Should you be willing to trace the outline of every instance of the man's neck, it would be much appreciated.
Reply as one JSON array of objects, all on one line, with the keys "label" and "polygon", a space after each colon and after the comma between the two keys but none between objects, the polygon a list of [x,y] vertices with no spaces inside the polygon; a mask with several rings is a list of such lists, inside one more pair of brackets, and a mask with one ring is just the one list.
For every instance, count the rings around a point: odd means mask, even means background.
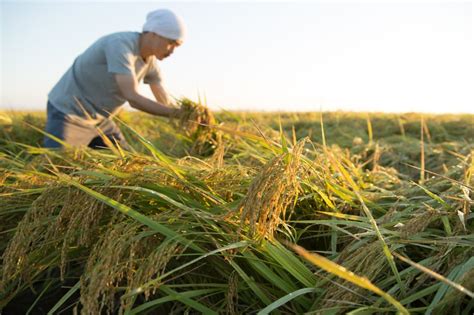
[{"label": "man's neck", "polygon": [[148,58],[146,49],[146,45],[145,41],[146,41],[144,34],[145,35],[144,33],[140,33],[139,40],[139,53],[141,58],[146,62]]}]

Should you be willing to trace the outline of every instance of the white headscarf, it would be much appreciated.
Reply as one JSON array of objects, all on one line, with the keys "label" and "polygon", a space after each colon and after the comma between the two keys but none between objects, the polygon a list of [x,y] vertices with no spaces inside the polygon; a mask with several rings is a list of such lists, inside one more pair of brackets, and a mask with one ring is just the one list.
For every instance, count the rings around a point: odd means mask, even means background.
[{"label": "white headscarf", "polygon": [[169,39],[183,41],[186,32],[186,28],[182,19],[170,10],[166,9],[158,9],[147,14],[146,22],[143,27],[143,31],[152,32]]}]

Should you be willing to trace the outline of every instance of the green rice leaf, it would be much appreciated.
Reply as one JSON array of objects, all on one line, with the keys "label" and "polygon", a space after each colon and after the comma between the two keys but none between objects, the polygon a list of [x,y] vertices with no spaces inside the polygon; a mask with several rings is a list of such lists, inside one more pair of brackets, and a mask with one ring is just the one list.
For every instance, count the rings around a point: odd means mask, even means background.
[{"label": "green rice leaf", "polygon": [[232,267],[236,270],[239,275],[247,284],[250,288],[261,301],[266,304],[270,304],[271,302],[270,298],[265,294],[254,279],[247,275],[243,269],[233,260],[228,261]]},{"label": "green rice leaf", "polygon": [[304,288],[290,293],[277,300],[258,312],[257,315],[265,315],[270,314],[270,312],[285,304],[293,299],[294,299],[302,295],[310,293],[315,292],[318,290],[314,288]]},{"label": "green rice leaf", "polygon": [[274,259],[294,277],[307,287],[312,287],[316,285],[316,280],[314,274],[296,257],[289,251],[279,243],[272,244],[267,241],[262,244],[263,250],[267,253]]},{"label": "green rice leaf", "polygon": [[183,294],[175,291],[173,290],[169,287],[165,285],[161,285],[159,289],[165,293],[169,294],[171,296],[175,299],[179,301],[204,314],[214,315],[218,315],[218,312],[214,311],[211,309],[202,304]]},{"label": "green rice leaf", "polygon": [[69,290],[51,309],[48,313],[48,315],[53,315],[78,289],[79,291],[80,285],[80,281],[78,281],[73,287],[69,289]]},{"label": "green rice leaf", "polygon": [[170,294],[164,297],[158,298],[154,300],[144,303],[137,307],[125,313],[127,315],[132,315],[139,314],[144,311],[150,308],[169,302],[178,300],[183,298],[187,298],[189,299],[200,296],[217,292],[221,291],[223,289],[210,288],[208,289],[199,289],[181,292],[178,294]]}]

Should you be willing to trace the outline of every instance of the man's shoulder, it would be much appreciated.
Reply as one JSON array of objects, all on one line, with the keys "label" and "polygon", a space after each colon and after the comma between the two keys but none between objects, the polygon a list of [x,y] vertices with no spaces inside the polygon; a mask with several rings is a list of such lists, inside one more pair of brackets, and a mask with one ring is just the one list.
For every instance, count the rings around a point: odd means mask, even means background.
[{"label": "man's shoulder", "polygon": [[125,31],[121,32],[117,32],[108,34],[102,37],[105,38],[112,38],[128,39],[135,39],[139,37],[140,33],[131,31]]},{"label": "man's shoulder", "polygon": [[116,32],[104,36],[100,38],[97,42],[99,42],[105,44],[109,43],[122,44],[138,44],[139,37],[140,33],[136,32]]},{"label": "man's shoulder", "polygon": [[136,55],[139,53],[139,43],[140,33],[136,32],[116,32],[100,37],[90,48],[91,56],[99,56],[100,59],[103,53],[107,58],[107,59],[113,56]]}]

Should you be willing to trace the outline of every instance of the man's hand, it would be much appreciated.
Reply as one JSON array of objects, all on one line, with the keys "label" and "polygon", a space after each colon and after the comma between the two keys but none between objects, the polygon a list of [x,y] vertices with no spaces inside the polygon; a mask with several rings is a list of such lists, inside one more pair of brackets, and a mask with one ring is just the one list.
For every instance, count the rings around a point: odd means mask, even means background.
[{"label": "man's hand", "polygon": [[173,108],[173,111],[170,117],[170,118],[175,119],[177,119],[181,117],[183,112],[184,111],[180,108]]},{"label": "man's hand", "polygon": [[158,103],[139,94],[137,90],[138,83],[135,77],[131,75],[125,74],[116,74],[115,78],[119,88],[123,96],[130,104],[133,108],[155,115],[167,117],[171,117],[176,109],[171,108],[162,103]]}]

